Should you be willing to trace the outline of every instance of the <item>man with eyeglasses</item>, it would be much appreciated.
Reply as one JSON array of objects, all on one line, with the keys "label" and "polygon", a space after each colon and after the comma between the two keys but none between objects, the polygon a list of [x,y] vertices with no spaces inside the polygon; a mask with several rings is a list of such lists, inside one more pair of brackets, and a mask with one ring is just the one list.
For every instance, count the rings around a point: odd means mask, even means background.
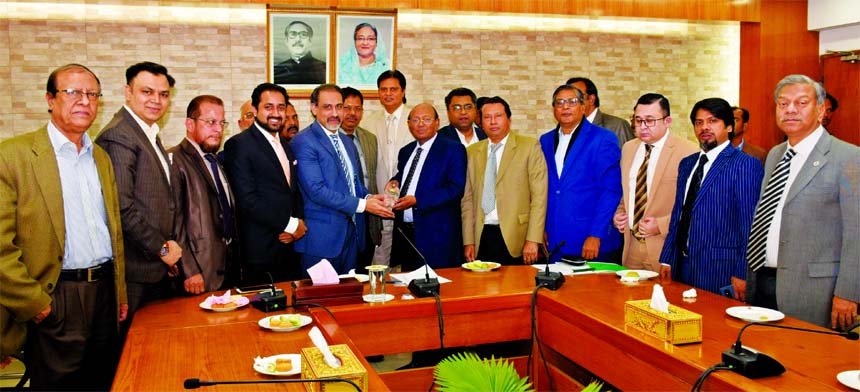
[{"label": "man with eyeglasses", "polygon": [[676,193],[669,229],[660,258],[663,270],[662,275],[704,290],[724,295],[730,293],[736,299],[744,301],[743,285],[747,275],[747,266],[745,258],[752,220],[763,174],[762,166],[758,160],[739,151],[731,145],[730,140],[734,125],[733,111],[729,103],[720,98],[707,98],[696,103],[689,116],[702,150],[685,158],[679,163]]},{"label": "man with eyeglasses", "polygon": [[289,58],[275,65],[273,77],[275,84],[292,84],[315,85],[326,82],[326,62],[314,58],[311,52],[312,42],[314,33],[310,25],[302,21],[293,21],[285,28],[285,44]]},{"label": "man with eyeglasses", "polygon": [[635,138],[635,136],[631,129],[630,123],[623,119],[604,112],[600,110],[600,100],[596,86],[590,79],[583,77],[574,77],[567,80],[566,84],[572,85],[583,92],[585,100],[584,104],[585,108],[584,113],[590,123],[599,127],[612,131],[618,139],[618,145],[623,146],[626,142]]},{"label": "man with eyeglasses", "polygon": [[164,66],[150,62],[141,62],[131,66],[126,70],[125,103],[97,137],[96,142],[109,153],[113,163],[120,202],[127,271],[126,277],[128,286],[129,314],[126,327],[130,326],[136,310],[150,301],[174,296],[171,278],[178,276],[178,262],[185,246],[179,242],[177,234],[182,217],[173,189],[176,183],[176,172],[161,141],[159,123],[170,105],[171,91],[175,81]]},{"label": "man with eyeglasses", "polygon": [[247,129],[253,125],[256,114],[256,110],[253,106],[250,100],[245,101],[240,108],[240,116],[238,120],[238,131],[243,131]]},{"label": "man with eyeglasses", "polygon": [[552,95],[553,114],[558,123],[556,127],[540,137],[541,148],[547,161],[549,185],[546,220],[547,249],[554,249],[564,240],[561,250],[549,261],[553,262],[562,257],[569,260],[585,259],[620,263],[621,236],[612,225],[612,220],[622,194],[619,162],[620,152],[617,139],[611,131],[591,124],[585,117],[584,92],[570,85],[560,85]]},{"label": "man with eyeglasses", "polygon": [[227,273],[237,261],[236,242],[235,199],[224,171],[215,154],[220,149],[224,130],[228,123],[225,119],[223,102],[220,98],[210,95],[201,95],[192,99],[187,108],[185,122],[186,136],[180,143],[169,150],[178,173],[177,184],[174,188],[185,220],[182,231],[177,234],[188,246],[180,266],[184,276],[183,287],[188,294],[198,294],[219,289],[232,282],[227,279]]},{"label": "man with eyeglasses", "polygon": [[[421,267],[424,259],[433,268],[453,267],[462,263],[462,231],[460,202],[463,195],[466,178],[466,150],[460,143],[449,138],[437,137],[438,114],[431,104],[418,104],[410,113],[407,122],[415,141],[404,146],[398,154],[398,172],[391,180],[389,186],[401,189],[395,205],[395,233],[392,246],[392,259],[400,261],[405,272]],[[415,244],[421,254],[417,254],[406,239]]]},{"label": "man with eyeglasses", "polygon": [[621,168],[623,196],[614,215],[614,225],[625,237],[621,264],[632,269],[643,269],[661,272],[660,256],[669,226],[669,221],[675,197],[678,169],[681,160],[698,150],[695,144],[672,133],[669,129],[672,120],[669,101],[665,96],[655,93],[648,93],[641,96],[635,105],[632,124],[638,138],[624,144],[621,154]]},{"label": "man with eyeglasses", "polygon": [[282,135],[285,124],[288,105],[288,95],[283,87],[269,83],[262,83],[253,89],[251,102],[256,109],[255,123],[247,130],[228,139],[225,144],[225,168],[234,194],[237,211],[239,240],[242,258],[240,280],[244,285],[269,283],[273,279],[277,281],[301,279],[301,268],[299,256],[294,249],[294,242],[303,237],[307,229],[303,217],[302,199],[299,189],[297,162],[289,143]]},{"label": "man with eyeglasses", "polygon": [[53,71],[48,78],[46,98],[50,114],[49,123],[38,130],[0,142],[0,269],[3,277],[0,286],[0,368],[6,367],[25,346],[25,363],[30,376],[30,387],[36,390],[109,390],[119,355],[118,323],[128,314],[119,203],[112,164],[106,152],[92,143],[87,132],[97,115],[102,90],[98,79],[92,71],[80,64],[68,64]]},{"label": "man with eyeglasses", "polygon": [[487,137],[485,131],[475,123],[478,113],[476,102],[476,94],[468,88],[461,87],[451,90],[445,98],[449,125],[443,127],[438,130],[439,135],[453,139],[459,142],[466,147],[470,146]]}]

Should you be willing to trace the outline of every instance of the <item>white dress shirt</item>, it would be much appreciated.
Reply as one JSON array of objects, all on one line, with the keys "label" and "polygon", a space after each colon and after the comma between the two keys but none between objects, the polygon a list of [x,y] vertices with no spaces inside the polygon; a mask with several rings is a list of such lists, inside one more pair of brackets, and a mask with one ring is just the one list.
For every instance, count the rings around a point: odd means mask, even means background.
[{"label": "white dress shirt", "polygon": [[151,145],[155,151],[162,165],[163,172],[166,177],[168,184],[170,184],[169,165],[167,159],[162,153],[161,149],[157,146],[156,138],[160,130],[158,123],[154,122],[151,127],[142,120],[125,104],[124,107],[144,132]]},{"label": "white dress shirt", "polygon": [[[498,171],[502,158],[507,141],[510,134],[508,134],[498,143],[500,146],[496,152],[496,170],[497,174],[496,179],[501,174]],[[484,220],[484,224],[499,225],[499,220],[497,210],[497,202],[499,195],[496,195],[496,204],[491,212],[485,215]],[[491,151],[490,147],[494,144],[488,140],[488,148],[487,161],[488,163]]]},{"label": "white dress shirt", "polygon": [[455,132],[460,142],[464,147],[468,147],[480,141],[478,137],[476,129],[477,129],[477,125],[473,123],[472,127],[473,131],[471,139],[468,141],[465,140],[465,136],[458,130],[451,125]]},{"label": "white dress shirt", "polygon": [[703,171],[703,175],[701,180],[703,184],[708,173],[714,162],[722,151],[731,144],[728,140],[721,144],[706,153],[704,151],[700,151],[699,155],[696,156],[697,162],[690,174],[686,180],[685,197],[686,201],[686,195],[689,190],[691,180],[698,166],[698,159],[700,159],[701,154],[707,155],[708,159],[704,166]]},{"label": "white dress shirt", "polygon": [[[285,151],[280,143],[279,137],[277,133],[274,135],[260,127],[255,121],[253,125],[258,132],[260,132],[267,141],[270,141],[269,145],[274,153],[278,156],[278,151],[275,150],[275,148],[281,147],[281,152],[285,157],[286,155]],[[287,225],[283,231],[290,234],[294,234],[297,228],[300,220],[292,215]],[[274,138],[275,142],[271,142]],[[286,163],[289,165],[289,162]]]},{"label": "white dress shirt", "polygon": [[[405,194],[414,196],[416,191],[422,169],[431,148],[438,134],[437,134],[422,144],[417,144],[410,155],[404,167],[405,171],[402,180],[405,181],[418,148],[423,149],[417,165]],[[404,222],[414,222],[412,208],[404,209]]]}]

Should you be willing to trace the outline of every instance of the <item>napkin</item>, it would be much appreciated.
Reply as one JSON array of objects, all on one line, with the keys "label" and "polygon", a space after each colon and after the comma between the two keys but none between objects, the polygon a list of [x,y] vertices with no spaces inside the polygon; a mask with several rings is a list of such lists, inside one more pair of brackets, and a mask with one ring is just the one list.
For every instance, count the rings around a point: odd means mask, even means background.
[{"label": "napkin", "polygon": [[687,290],[682,293],[682,297],[685,298],[695,298],[697,297],[697,293],[695,289],[694,288],[690,288],[692,289]]},{"label": "napkin", "polygon": [[322,285],[335,284],[339,283],[339,278],[336,271],[327,259],[323,259],[316,264],[308,269],[307,271],[312,281],[313,285]]},{"label": "napkin", "polygon": [[333,355],[329,348],[328,344],[318,327],[314,326],[309,332],[309,336],[313,343],[320,351],[323,355],[324,359],[327,364],[333,368],[338,368],[341,366],[341,362]]},{"label": "napkin", "polygon": [[666,313],[669,313],[669,304],[666,298],[662,287],[658,284],[654,284],[652,294],[651,300],[650,307],[655,310]]}]

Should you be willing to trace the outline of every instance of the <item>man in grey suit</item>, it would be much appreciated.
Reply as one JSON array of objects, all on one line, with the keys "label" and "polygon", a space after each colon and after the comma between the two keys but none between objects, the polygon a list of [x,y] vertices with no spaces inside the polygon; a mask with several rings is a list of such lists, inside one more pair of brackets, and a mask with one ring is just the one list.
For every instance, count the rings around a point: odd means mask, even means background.
[{"label": "man in grey suit", "polygon": [[126,69],[125,104],[101,132],[95,142],[110,154],[114,168],[119,199],[126,261],[126,274],[129,309],[128,325],[130,325],[135,311],[148,301],[172,296],[171,282],[169,278],[178,275],[178,262],[182,254],[182,248],[176,240],[177,222],[181,222],[181,212],[177,207],[172,185],[176,183],[176,175],[158,134],[160,130],[158,123],[168,109],[174,80],[163,65],[144,61]]},{"label": "man in grey suit", "polygon": [[617,137],[619,142],[619,147],[622,147],[627,141],[636,138],[631,129],[630,122],[620,118],[603,112],[599,110],[600,104],[597,87],[590,79],[583,77],[574,77],[567,80],[566,84],[571,85],[584,92],[585,97],[584,108],[585,115],[591,124],[613,131]]},{"label": "man in grey suit", "polygon": [[[361,92],[351,87],[342,88],[344,100],[344,118],[340,129],[354,141],[357,148],[361,167],[361,177],[365,186],[371,194],[378,194],[377,173],[378,146],[376,136],[369,131],[359,126],[363,116],[363,96]],[[366,240],[365,249],[358,254],[357,263],[358,269],[362,269],[371,264],[374,254],[375,248],[380,245],[381,241],[382,220],[378,216],[370,214],[366,216]]]},{"label": "man in grey suit", "polygon": [[845,329],[856,319],[860,297],[860,240],[860,149],[831,136],[820,124],[824,111],[825,90],[819,83],[804,75],[790,75],[778,82],[775,92],[777,126],[786,134],[788,141],[771,149],[765,164],[766,175],[751,231],[747,257],[750,269],[746,284],[746,298],[751,304],[778,309],[786,314],[821,326]]}]

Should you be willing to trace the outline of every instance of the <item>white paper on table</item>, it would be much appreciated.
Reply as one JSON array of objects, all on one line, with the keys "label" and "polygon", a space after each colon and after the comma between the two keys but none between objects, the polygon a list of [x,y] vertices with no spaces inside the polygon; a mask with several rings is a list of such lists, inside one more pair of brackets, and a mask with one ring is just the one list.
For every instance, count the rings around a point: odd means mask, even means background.
[{"label": "white paper on table", "polygon": [[[576,273],[590,272],[591,267],[587,265],[579,266],[575,266],[570,264],[564,263],[554,263],[549,265],[550,272],[558,272],[564,275],[572,275]],[[531,264],[532,267],[541,271],[545,271],[546,267],[546,264]]]},{"label": "white paper on table", "polygon": [[655,310],[666,313],[669,313],[669,304],[666,298],[662,287],[658,284],[654,284],[652,292],[650,307]]},{"label": "white paper on table", "polygon": [[[425,268],[423,266],[415,270],[407,273],[390,274],[390,278],[397,280],[406,284],[408,284],[414,279],[424,279],[426,275],[425,272]],[[440,284],[444,283],[448,283],[452,281],[451,280],[437,275],[435,271],[428,266],[426,270],[429,274],[429,278],[437,278]]]},{"label": "white paper on table", "polygon": [[309,336],[313,343],[320,351],[323,355],[324,359],[327,364],[333,368],[338,368],[342,365],[340,361],[333,355],[329,348],[328,344],[326,340],[317,326],[314,326],[309,332]]}]

